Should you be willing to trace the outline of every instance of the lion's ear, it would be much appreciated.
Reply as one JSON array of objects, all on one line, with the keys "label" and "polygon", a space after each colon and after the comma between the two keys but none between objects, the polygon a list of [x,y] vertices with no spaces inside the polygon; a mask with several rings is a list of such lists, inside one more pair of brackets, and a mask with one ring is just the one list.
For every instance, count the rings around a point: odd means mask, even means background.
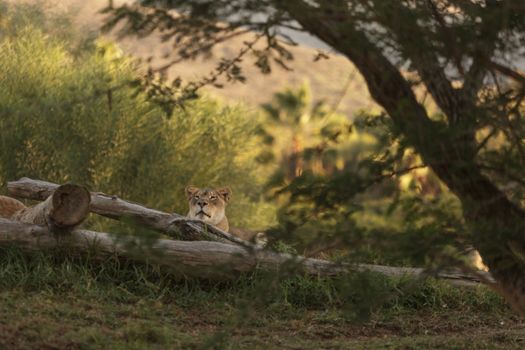
[{"label": "lion's ear", "polygon": [[189,201],[195,192],[196,193],[200,189],[194,186],[191,185],[186,187],[185,192],[188,199]]},{"label": "lion's ear", "polygon": [[232,190],[228,187],[220,187],[222,188],[217,188],[216,191],[225,201],[225,202],[229,202],[231,198],[232,194]]}]

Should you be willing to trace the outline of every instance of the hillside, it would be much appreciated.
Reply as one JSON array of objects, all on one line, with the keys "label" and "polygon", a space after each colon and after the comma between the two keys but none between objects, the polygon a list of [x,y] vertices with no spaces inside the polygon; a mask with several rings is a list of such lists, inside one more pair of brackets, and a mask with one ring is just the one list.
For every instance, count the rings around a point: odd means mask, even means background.
[{"label": "hillside", "polygon": [[[273,94],[289,86],[296,86],[307,80],[310,84],[316,100],[323,100],[340,111],[349,115],[362,108],[369,108],[373,105],[369,97],[363,80],[348,60],[338,55],[331,55],[329,59],[313,62],[317,50],[308,47],[298,46],[291,49],[295,59],[292,65],[294,71],[288,71],[274,65],[274,72],[267,75],[262,75],[253,64],[252,56],[243,61],[242,67],[248,79],[247,83],[225,84],[223,89],[209,87],[208,91],[232,101],[242,102],[251,105],[257,105],[269,101]],[[213,70],[220,58],[224,57],[228,58],[234,56],[242,47],[242,43],[248,39],[241,37],[220,45],[213,50],[213,57],[179,63],[169,70],[170,77],[180,76],[184,79],[196,81]],[[170,50],[164,46],[159,45],[154,38],[135,40],[127,38],[119,42],[124,51],[138,57],[146,58],[149,54],[156,57],[153,61],[153,65],[161,65],[167,60],[160,58]],[[348,82],[348,88],[345,93],[345,86]],[[345,98],[340,99],[343,93]]]},{"label": "hillside", "polygon": [[[303,45],[290,48],[294,56],[293,71],[288,71],[276,66],[271,74],[263,76],[253,64],[253,57],[249,57],[241,64],[248,79],[247,84],[224,84],[224,88],[220,89],[211,87],[207,88],[209,92],[233,102],[242,102],[252,106],[256,106],[270,100],[273,94],[289,86],[296,86],[306,81],[310,83],[315,99],[324,101],[338,110],[350,116],[357,110],[374,106],[361,76],[347,59],[337,54],[330,54],[330,58],[314,62],[318,49]],[[172,67],[169,72],[169,78],[179,76],[187,80],[197,80],[212,71],[220,59],[235,56],[242,46],[247,37],[240,37],[217,46],[212,52],[213,56],[209,58],[182,62]],[[158,36],[138,39],[132,38],[119,38],[113,34],[108,34],[111,39],[117,41],[125,53],[144,59],[153,56],[152,65],[159,66],[168,61],[162,57],[172,52],[171,43],[162,43]],[[79,25],[86,26],[92,30],[99,28],[104,18],[96,13],[107,2],[103,0],[89,0],[66,3],[77,11],[77,20]],[[311,42],[298,37],[306,44]]]}]

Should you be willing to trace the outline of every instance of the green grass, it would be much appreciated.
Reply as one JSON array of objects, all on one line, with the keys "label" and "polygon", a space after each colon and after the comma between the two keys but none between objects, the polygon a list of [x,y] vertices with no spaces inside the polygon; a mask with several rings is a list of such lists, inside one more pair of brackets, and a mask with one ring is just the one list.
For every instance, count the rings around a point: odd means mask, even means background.
[{"label": "green grass", "polygon": [[419,349],[450,348],[523,348],[524,326],[499,297],[486,288],[455,288],[441,282],[431,281],[415,285],[408,281],[386,279],[376,275],[362,274],[343,280],[322,280],[299,277],[278,279],[258,273],[226,282],[214,282],[176,277],[169,271],[146,265],[137,265],[112,259],[97,262],[50,253],[25,254],[14,248],[0,251],[0,348],[17,349],[180,349],[258,349],[287,348],[291,349],[388,348]]}]

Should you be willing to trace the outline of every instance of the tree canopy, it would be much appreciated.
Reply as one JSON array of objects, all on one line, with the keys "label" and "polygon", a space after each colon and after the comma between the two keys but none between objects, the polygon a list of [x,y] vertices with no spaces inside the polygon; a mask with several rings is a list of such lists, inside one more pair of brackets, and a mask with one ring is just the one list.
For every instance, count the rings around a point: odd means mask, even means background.
[{"label": "tree canopy", "polygon": [[[236,58],[220,61],[215,73],[201,81],[183,85],[177,80],[173,86],[180,93],[167,99],[172,106],[195,94],[202,85],[215,83],[218,76],[225,75],[231,80],[246,81],[237,62],[249,53],[255,55],[257,65],[263,73],[269,73],[274,64],[293,68],[293,58],[286,46],[295,44],[291,31],[304,31],[316,37],[353,62],[366,81],[371,96],[383,108],[392,143],[412,148],[461,202],[462,215],[473,235],[473,242],[499,282],[497,288],[520,312],[525,313],[525,280],[523,276],[525,244],[522,231],[525,226],[525,214],[523,206],[524,125],[522,121],[525,76],[522,72],[525,35],[525,4],[517,0],[416,0],[394,1],[372,0],[204,0],[200,1],[168,0],[161,1],[145,0],[135,4],[108,8],[107,29],[120,22],[122,34],[147,35],[159,30],[166,40],[174,40],[174,62],[207,53],[214,44],[248,31],[254,32],[253,41],[248,42]],[[354,197],[356,185],[350,174],[338,174],[334,179],[307,186],[304,177],[291,184],[288,189],[292,195],[310,196],[314,201],[313,212],[321,213],[316,207],[333,207]],[[401,152],[393,152],[383,158],[377,174],[384,174],[396,170]],[[428,111],[417,93],[418,88],[431,98],[440,110],[433,114]],[[264,47],[256,46],[255,42],[264,42]]]}]

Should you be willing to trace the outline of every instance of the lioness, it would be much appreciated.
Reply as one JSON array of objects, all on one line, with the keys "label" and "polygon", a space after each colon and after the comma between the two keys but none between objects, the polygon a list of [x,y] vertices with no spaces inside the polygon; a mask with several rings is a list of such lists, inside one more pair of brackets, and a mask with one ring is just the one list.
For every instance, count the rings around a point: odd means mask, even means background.
[{"label": "lioness", "polygon": [[244,240],[251,241],[257,244],[262,245],[266,244],[267,240],[266,235],[261,232],[255,232],[245,229],[230,227],[225,211],[227,203],[231,200],[232,192],[229,187],[223,187],[215,189],[205,188],[201,189],[194,186],[188,186],[185,191],[189,204],[189,211],[187,218],[198,219],[215,226]]},{"label": "lioness", "polygon": [[206,188],[200,189],[194,186],[188,186],[185,191],[189,202],[189,212],[187,217],[194,219],[199,219],[205,222],[213,225],[227,232],[229,231],[229,225],[228,220],[225,214],[225,207],[231,198],[232,192],[230,188],[224,187],[213,189]]},{"label": "lioness", "polygon": [[17,200],[13,198],[5,196],[0,196],[0,218],[4,218],[8,219],[12,218],[14,214],[26,208],[24,204]]}]

